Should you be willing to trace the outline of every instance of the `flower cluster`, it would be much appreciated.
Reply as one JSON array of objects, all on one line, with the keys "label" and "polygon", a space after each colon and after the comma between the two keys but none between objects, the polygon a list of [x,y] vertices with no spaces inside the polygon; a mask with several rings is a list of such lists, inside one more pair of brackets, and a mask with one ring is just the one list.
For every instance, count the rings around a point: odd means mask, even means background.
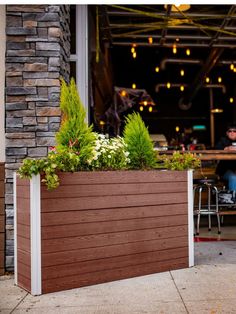
[{"label": "flower cluster", "polygon": [[91,159],[87,161],[92,169],[105,170],[113,170],[126,169],[128,164],[130,161],[128,157],[129,153],[127,150],[127,146],[124,141],[121,137],[110,138],[106,138],[105,135],[96,133],[96,138],[95,145]]}]

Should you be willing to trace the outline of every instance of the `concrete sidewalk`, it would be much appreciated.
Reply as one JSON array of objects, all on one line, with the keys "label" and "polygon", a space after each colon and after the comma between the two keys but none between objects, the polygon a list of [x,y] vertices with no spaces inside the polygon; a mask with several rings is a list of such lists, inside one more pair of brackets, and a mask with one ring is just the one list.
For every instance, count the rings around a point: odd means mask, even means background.
[{"label": "concrete sidewalk", "polygon": [[195,267],[145,276],[86,287],[34,297],[18,287],[14,286],[14,281],[12,276],[0,277],[0,314],[13,313],[37,313],[44,314],[57,313],[102,314],[129,314],[154,313],[171,314],[192,313],[203,314],[236,313],[236,241],[217,241],[215,242],[205,242],[195,243]]},{"label": "concrete sidewalk", "polygon": [[156,274],[86,287],[34,297],[14,285],[13,277],[0,277],[0,313],[34,313],[47,314],[52,313],[107,314],[158,313],[169,314],[178,313],[198,313],[196,314],[236,313],[236,264],[219,264],[215,265],[200,265],[192,268]]}]

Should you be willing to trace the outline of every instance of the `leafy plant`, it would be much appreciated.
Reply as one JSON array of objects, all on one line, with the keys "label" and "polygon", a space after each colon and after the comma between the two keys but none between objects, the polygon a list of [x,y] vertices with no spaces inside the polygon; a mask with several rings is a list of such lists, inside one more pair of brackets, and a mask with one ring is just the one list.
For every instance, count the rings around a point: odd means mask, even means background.
[{"label": "leafy plant", "polygon": [[87,122],[85,121],[86,113],[83,105],[79,96],[75,82],[73,78],[68,86],[62,78],[61,84],[60,107],[63,114],[62,124],[58,133],[56,134],[57,150],[60,151],[68,147],[70,147],[73,152],[79,152],[80,156],[80,162],[77,169],[85,170],[89,167],[87,161],[91,156],[95,142],[96,137],[92,130],[92,126],[88,126]]},{"label": "leafy plant", "polygon": [[92,158],[89,162],[92,169],[107,170],[113,170],[126,169],[130,159],[128,158],[129,154],[127,150],[127,146],[124,141],[121,137],[110,138],[106,138],[104,134],[96,134],[97,138],[96,141],[96,145],[94,148],[94,152]]},{"label": "leafy plant", "polygon": [[54,151],[49,152],[48,156],[40,159],[24,159],[22,166],[19,168],[18,172],[21,178],[30,178],[34,175],[37,175],[39,173],[43,175],[42,183],[44,182],[49,190],[58,187],[59,183],[59,178],[57,173],[60,171],[69,171],[73,172],[77,170],[80,163],[80,155],[74,152],[70,149],[62,149],[60,152]]},{"label": "leafy plant", "polygon": [[148,130],[143,121],[139,113],[133,113],[127,116],[126,120],[126,124],[124,130],[124,140],[127,145],[127,149],[130,153],[129,157],[130,161],[129,168],[134,169],[147,169],[154,168],[156,163],[156,155],[154,149],[153,143],[150,137]]},{"label": "leafy plant", "polygon": [[161,167],[163,167],[169,170],[179,170],[196,169],[201,167],[201,163],[199,158],[194,154],[185,152],[186,153],[182,153],[178,151],[175,151],[172,155],[168,156],[169,155],[163,155],[158,157],[159,159],[162,163]]}]

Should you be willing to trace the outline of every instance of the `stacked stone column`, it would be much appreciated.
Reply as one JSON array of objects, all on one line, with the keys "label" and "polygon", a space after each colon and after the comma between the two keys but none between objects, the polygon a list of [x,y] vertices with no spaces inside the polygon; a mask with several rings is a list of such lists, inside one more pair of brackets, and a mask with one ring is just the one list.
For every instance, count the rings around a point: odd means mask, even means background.
[{"label": "stacked stone column", "polygon": [[5,197],[6,219],[6,266],[7,270],[13,270],[14,266],[13,240],[13,173],[20,165],[23,159],[27,157],[31,157],[38,158],[46,155],[50,146],[55,146],[55,134],[58,130],[60,123],[61,112],[59,107],[60,87],[60,77],[63,76],[68,82],[69,76],[70,38],[69,21],[69,6],[63,5],[8,5],[6,11],[6,33],[7,37],[6,54],[6,162],[5,170],[6,178],[6,193]]}]

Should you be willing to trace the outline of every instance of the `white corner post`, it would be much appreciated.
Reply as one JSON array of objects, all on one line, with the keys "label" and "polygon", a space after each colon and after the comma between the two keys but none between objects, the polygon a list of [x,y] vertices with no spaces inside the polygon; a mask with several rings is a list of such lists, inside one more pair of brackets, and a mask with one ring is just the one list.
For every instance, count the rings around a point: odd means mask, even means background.
[{"label": "white corner post", "polygon": [[188,170],[187,174],[188,178],[188,237],[189,257],[189,267],[195,266],[194,265],[194,230],[193,226],[194,226],[193,206],[193,170]]},{"label": "white corner post", "polygon": [[17,265],[17,206],[16,185],[17,175],[15,171],[13,174],[13,197],[14,215],[14,281],[16,286],[18,283],[18,276]]},{"label": "white corner post", "polygon": [[41,275],[42,271],[41,266],[41,212],[40,189],[40,174],[32,177],[30,181],[30,225],[31,247],[31,295],[38,295],[42,294],[42,286]]},{"label": "white corner post", "polygon": [[77,86],[81,100],[85,108],[87,114],[86,118],[88,122],[89,112],[89,99],[88,94],[89,96],[88,77],[88,20],[88,5],[76,5],[76,80]]}]

